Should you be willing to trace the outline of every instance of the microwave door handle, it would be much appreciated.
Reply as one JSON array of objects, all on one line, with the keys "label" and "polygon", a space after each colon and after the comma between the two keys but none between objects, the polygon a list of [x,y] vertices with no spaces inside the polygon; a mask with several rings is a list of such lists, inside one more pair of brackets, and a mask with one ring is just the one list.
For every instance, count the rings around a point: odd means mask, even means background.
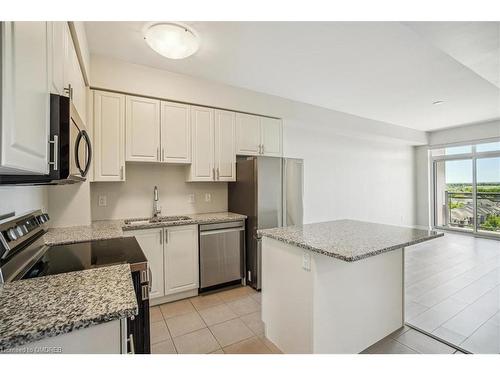
[{"label": "microwave door handle", "polygon": [[[78,135],[75,142],[75,159],[76,165],[82,177],[85,177],[88,172],[90,165],[92,154],[92,152],[90,138],[85,130],[81,130]],[[84,170],[82,170],[79,158],[79,152],[80,142],[83,137],[86,143],[88,152],[86,165]]]},{"label": "microwave door handle", "polygon": [[85,168],[83,176],[86,176],[90,168],[92,157],[92,147],[90,138],[87,132],[88,131],[82,130],[83,136],[86,143],[87,149],[87,155]]}]

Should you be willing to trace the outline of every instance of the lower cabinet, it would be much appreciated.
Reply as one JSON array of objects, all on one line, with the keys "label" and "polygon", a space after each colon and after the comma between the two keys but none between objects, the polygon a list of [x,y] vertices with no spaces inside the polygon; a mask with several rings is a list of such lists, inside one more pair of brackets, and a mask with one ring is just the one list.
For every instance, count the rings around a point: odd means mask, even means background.
[{"label": "lower cabinet", "polygon": [[199,284],[198,240],[198,230],[196,225],[178,226],[165,228],[164,263],[165,277],[165,296],[198,288]]},{"label": "lower cabinet", "polygon": [[126,319],[110,321],[56,336],[46,338],[13,348],[11,353],[42,354],[125,354],[129,353],[128,349],[127,334],[127,323]]},{"label": "lower cabinet", "polygon": [[171,301],[196,294],[199,286],[198,236],[198,225],[182,225],[162,228],[137,230],[126,232],[131,236],[135,236],[147,258],[151,285],[150,298],[153,304]]}]

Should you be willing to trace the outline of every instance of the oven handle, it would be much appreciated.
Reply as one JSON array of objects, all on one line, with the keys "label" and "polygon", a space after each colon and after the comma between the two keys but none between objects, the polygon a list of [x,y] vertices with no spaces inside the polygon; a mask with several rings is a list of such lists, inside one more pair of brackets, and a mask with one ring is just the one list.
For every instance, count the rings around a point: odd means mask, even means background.
[{"label": "oven handle", "polygon": [[[82,177],[85,177],[89,171],[92,158],[92,150],[90,138],[86,130],[81,130],[78,134],[78,135],[75,142],[75,157],[76,165]],[[83,137],[85,141],[87,146],[87,156],[85,168],[86,169],[82,170],[79,158],[79,151],[80,141]]]}]

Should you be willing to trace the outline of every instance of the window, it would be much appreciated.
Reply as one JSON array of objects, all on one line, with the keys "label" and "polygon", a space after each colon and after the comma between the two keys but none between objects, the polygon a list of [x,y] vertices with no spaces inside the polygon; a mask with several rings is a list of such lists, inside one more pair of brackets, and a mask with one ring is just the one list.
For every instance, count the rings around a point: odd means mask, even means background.
[{"label": "window", "polygon": [[433,162],[434,190],[434,226],[463,231],[467,231],[482,235],[500,235],[500,141],[472,145],[445,147],[430,151]]}]

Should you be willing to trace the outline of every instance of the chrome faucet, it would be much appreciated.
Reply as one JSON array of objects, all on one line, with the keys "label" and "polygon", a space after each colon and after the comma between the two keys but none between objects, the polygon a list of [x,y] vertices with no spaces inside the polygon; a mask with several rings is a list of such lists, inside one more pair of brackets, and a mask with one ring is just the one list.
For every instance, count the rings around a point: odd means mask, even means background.
[{"label": "chrome faucet", "polygon": [[158,187],[156,186],[154,186],[154,192],[153,211],[153,217],[158,217],[161,213],[161,207],[159,204],[159,200]]}]

